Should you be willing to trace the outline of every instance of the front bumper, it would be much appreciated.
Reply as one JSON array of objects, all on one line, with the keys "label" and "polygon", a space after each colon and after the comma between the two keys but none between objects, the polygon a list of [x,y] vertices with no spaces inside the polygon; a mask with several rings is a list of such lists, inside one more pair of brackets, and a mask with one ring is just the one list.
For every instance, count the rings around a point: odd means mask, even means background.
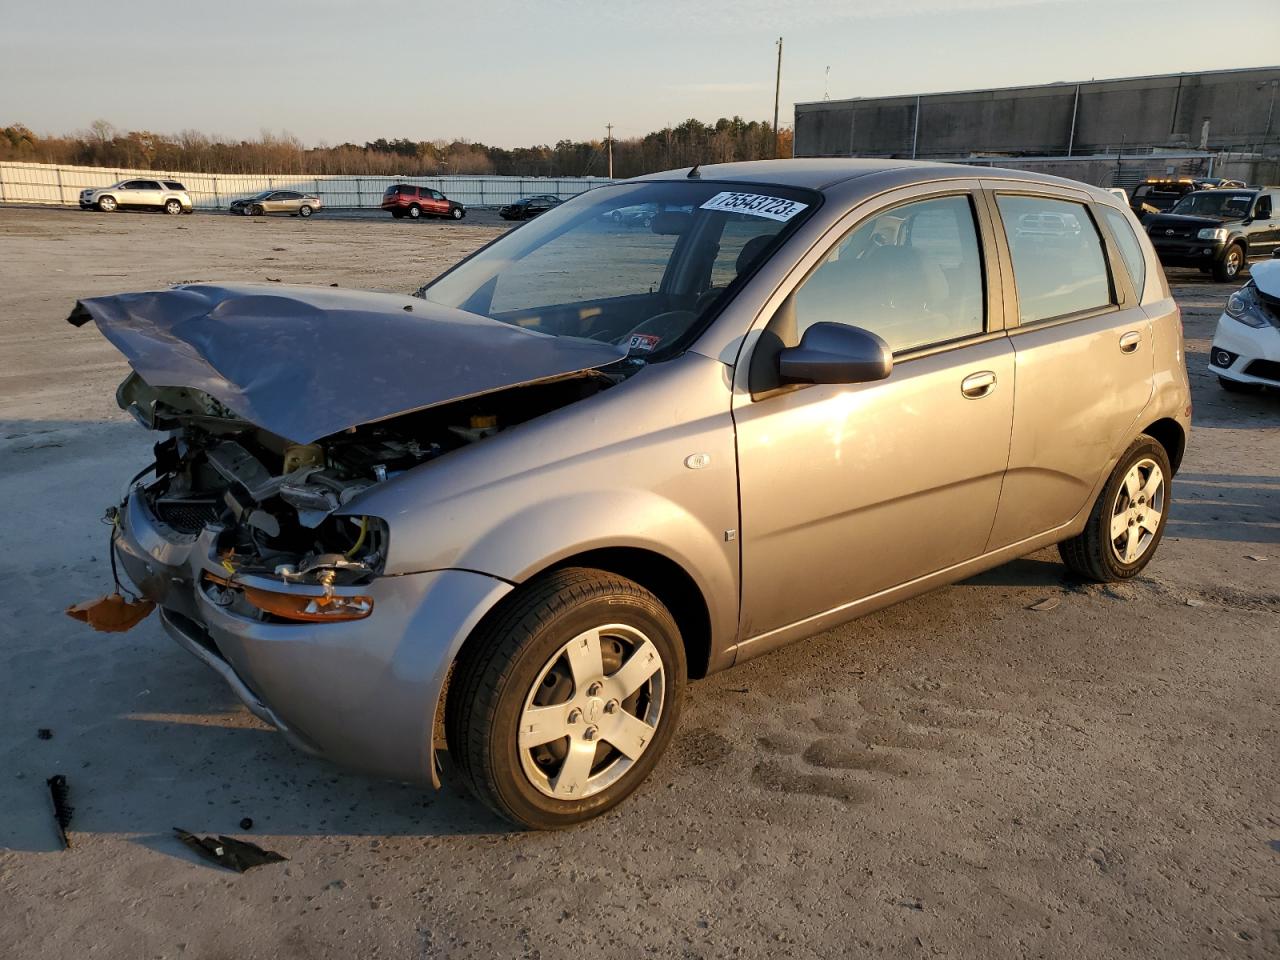
[{"label": "front bumper", "polygon": [[1242,323],[1223,313],[1220,317],[1210,351],[1209,370],[1218,376],[1242,383],[1280,387],[1280,329],[1270,326],[1255,328]]},{"label": "front bumper", "polygon": [[[215,557],[213,527],[194,537],[176,533],[157,520],[136,488],[124,504],[114,548],[123,569],[140,593],[160,606],[161,623],[170,636],[222,677],[254,714],[277,727],[295,747],[338,763],[388,778],[420,783],[437,783],[433,738],[436,709],[454,656],[479,620],[512,587],[507,582],[469,571],[445,570],[378,578],[365,586],[337,590],[372,596],[374,612],[365,620],[318,624],[266,623],[217,605],[201,583],[204,571],[226,576]],[[239,582],[282,590],[279,581],[244,576]],[[311,594],[316,589],[299,585],[298,591]]]},{"label": "front bumper", "polygon": [[1209,241],[1192,238],[1175,238],[1165,239],[1153,234],[1149,236],[1162,264],[1170,266],[1211,266],[1223,257],[1227,245],[1221,241]]}]

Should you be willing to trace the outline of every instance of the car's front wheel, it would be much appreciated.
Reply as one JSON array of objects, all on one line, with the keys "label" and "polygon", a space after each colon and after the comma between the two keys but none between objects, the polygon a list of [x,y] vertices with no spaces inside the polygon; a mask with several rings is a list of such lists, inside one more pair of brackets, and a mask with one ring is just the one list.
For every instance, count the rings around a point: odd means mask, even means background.
[{"label": "car's front wheel", "polygon": [[1172,470],[1166,450],[1159,441],[1145,434],[1139,436],[1120,459],[1094,505],[1085,528],[1079,535],[1059,544],[1059,552],[1066,565],[1080,577],[1097,582],[1112,582],[1134,577],[1148,564],[1159,545],[1168,519]]},{"label": "car's front wheel", "polygon": [[455,220],[461,220],[465,214],[464,210],[460,207],[453,207],[450,212],[450,216]]},{"label": "car's front wheel", "polygon": [[165,213],[169,215],[179,215],[183,212],[181,202],[175,199],[171,199],[165,202],[164,209]]},{"label": "car's front wheel", "polygon": [[1226,250],[1221,260],[1214,265],[1214,279],[1219,282],[1229,282],[1237,278],[1245,265],[1246,259],[1244,250],[1239,243],[1233,243]]},{"label": "car's front wheel", "polygon": [[670,741],[677,723],[686,674],[684,650],[678,627],[664,605],[649,591],[625,578],[595,570],[573,568],[556,571],[524,587],[469,642],[455,668],[446,697],[446,732],[450,753],[471,791],[496,812],[527,828],[550,829],[568,826],[600,815],[625,799],[643,782]]},{"label": "car's front wheel", "polygon": [[117,210],[117,203],[114,197],[108,196],[104,196],[99,198],[96,205],[99,211],[111,213]]}]

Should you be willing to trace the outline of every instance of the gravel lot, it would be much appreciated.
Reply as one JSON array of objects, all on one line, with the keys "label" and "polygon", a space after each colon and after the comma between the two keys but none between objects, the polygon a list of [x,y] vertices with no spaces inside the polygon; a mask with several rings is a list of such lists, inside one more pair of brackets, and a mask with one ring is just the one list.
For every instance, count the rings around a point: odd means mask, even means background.
[{"label": "gravel lot", "polygon": [[[362,778],[300,755],[244,710],[217,678],[165,637],[154,617],[127,635],[93,634],[60,611],[109,587],[101,513],[147,456],[150,439],[116,409],[112,393],[127,367],[96,331],[63,323],[75,298],[199,279],[266,279],[409,291],[503,228],[492,216],[451,223],[153,216],[0,208],[0,501],[4,506],[0,604],[0,951],[6,958],[631,957],[1277,957],[1280,946],[1280,396],[1228,396],[1203,369],[1215,320],[1229,289],[1181,271],[1174,278],[1187,332],[1197,428],[1175,487],[1172,519],[1160,555],[1137,582],[1107,589],[1069,583],[1051,550],[819,636],[692,686],[680,734],[645,789],[604,819],[559,835],[514,833],[449,784],[438,794]],[[290,859],[240,876],[205,865],[173,838],[171,827],[249,837]],[[71,851],[58,850],[44,779],[65,772],[75,808]]]}]

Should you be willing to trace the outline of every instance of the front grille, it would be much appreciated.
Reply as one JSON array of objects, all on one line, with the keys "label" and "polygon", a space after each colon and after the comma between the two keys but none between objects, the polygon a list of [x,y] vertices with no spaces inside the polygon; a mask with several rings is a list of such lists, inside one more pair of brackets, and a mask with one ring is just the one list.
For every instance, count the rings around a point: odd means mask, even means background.
[{"label": "front grille", "polygon": [[1244,372],[1249,375],[1274,381],[1280,382],[1280,362],[1267,360],[1254,360],[1246,366]]},{"label": "front grille", "polygon": [[157,518],[178,532],[186,534],[197,534],[208,524],[217,520],[220,513],[220,503],[215,499],[183,499],[162,497],[156,500],[155,509]]}]

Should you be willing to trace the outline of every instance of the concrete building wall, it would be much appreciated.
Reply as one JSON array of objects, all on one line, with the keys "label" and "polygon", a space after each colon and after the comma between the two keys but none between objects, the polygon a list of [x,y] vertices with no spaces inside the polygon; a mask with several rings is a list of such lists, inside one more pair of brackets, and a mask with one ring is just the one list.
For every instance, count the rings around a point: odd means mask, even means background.
[{"label": "concrete building wall", "polygon": [[1162,147],[1199,148],[1205,119],[1209,121],[1207,147],[1211,150],[1242,150],[1272,154],[1280,152],[1280,66],[921,95],[799,103],[795,107],[795,156],[877,156],[953,158],[986,153],[1055,155],[1105,153],[1123,147],[1126,151]]}]

